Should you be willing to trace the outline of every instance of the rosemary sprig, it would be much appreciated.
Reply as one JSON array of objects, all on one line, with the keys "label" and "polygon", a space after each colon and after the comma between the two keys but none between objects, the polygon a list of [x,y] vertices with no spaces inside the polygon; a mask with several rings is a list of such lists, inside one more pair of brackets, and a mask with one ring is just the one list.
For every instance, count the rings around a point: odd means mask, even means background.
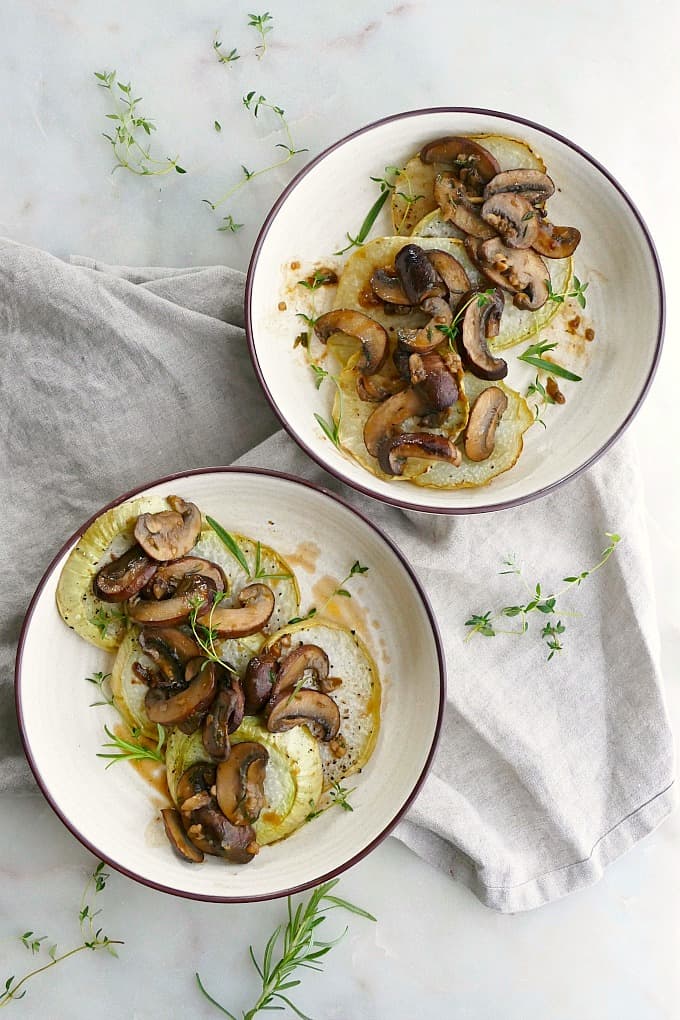
[{"label": "rosemary sprig", "polygon": [[131,83],[125,83],[117,80],[115,70],[108,72],[93,72],[99,86],[109,91],[115,104],[115,112],[105,115],[114,122],[113,135],[103,131],[103,135],[111,145],[115,160],[114,169],[123,168],[138,176],[161,176],[173,171],[184,175],[186,171],[178,162],[179,157],[159,159],[151,154],[150,144],[139,141],[145,136],[149,137],[156,127],[153,121],[141,115],[138,108],[142,97],[134,97]]},{"label": "rosemary sprig", "polygon": [[211,517],[206,516],[207,523],[221,540],[227,549],[237,561],[250,580],[271,579],[290,579],[292,575],[288,572],[275,573],[266,571],[262,565],[262,548],[259,540],[256,544],[254,566],[251,568],[242,549],[232,535]]},{"label": "rosemary sprig", "polygon": [[579,376],[551,360],[544,359],[542,355],[553,350],[558,346],[555,342],[551,343],[539,342],[529,346],[522,354],[518,356],[518,359],[540,370],[548,373],[554,376],[575,382],[581,381],[582,377]]},{"label": "rosemary sprig", "polygon": [[456,347],[455,342],[459,333],[459,323],[468,307],[475,301],[481,309],[490,303],[495,292],[495,288],[492,287],[480,292],[474,293],[457,311],[449,325],[437,325],[435,328],[444,335],[447,339],[450,350],[456,352]]},{"label": "rosemary sprig", "polygon": [[272,26],[273,18],[267,11],[263,14],[248,14],[249,19],[248,27],[254,27],[261,37],[261,42],[256,48],[256,56],[261,60],[264,56],[267,50],[266,41],[266,35],[272,31]]},{"label": "rosemary sprig", "polygon": [[108,759],[107,769],[117,762],[125,761],[150,760],[161,762],[165,762],[165,756],[162,750],[166,737],[166,730],[161,724],[157,724],[157,742],[155,748],[150,748],[144,745],[137,739],[141,731],[136,727],[131,728],[132,740],[127,740],[116,735],[105,725],[104,730],[110,740],[103,743],[103,747],[117,750],[107,753],[97,753],[97,757]]},{"label": "rosemary sprig", "polygon": [[352,565],[349,572],[324,602],[320,610],[313,606],[306,616],[293,618],[287,622],[293,624],[299,623],[311,618],[319,613],[323,614],[331,602],[337,597],[353,598],[351,594],[346,587],[352,578],[358,575],[365,574],[370,568],[360,563],[357,559]]},{"label": "rosemary sprig", "polygon": [[[257,118],[261,109],[266,109],[272,111],[279,122],[279,126],[284,132],[286,141],[278,143],[274,147],[283,149],[285,154],[282,158],[264,167],[254,171],[241,164],[242,178],[228,189],[220,198],[214,201],[203,199],[212,211],[216,211],[220,207],[242,188],[253,180],[260,176],[285,165],[294,157],[309,150],[305,148],[296,148],[284,110],[280,106],[270,103],[262,94],[258,95],[253,89],[242,98],[243,105]],[[217,229],[235,232],[244,225],[235,223],[233,216],[229,215],[222,218],[225,225]]]},{"label": "rosemary sprig", "polygon": [[[464,625],[471,628],[465,640],[469,640],[475,633],[491,638],[499,634],[525,634],[529,628],[529,617],[534,611],[544,616],[552,616],[556,614],[557,602],[571,589],[580,585],[605,565],[621,539],[617,533],[605,533],[610,540],[609,545],[603,550],[600,560],[592,567],[577,574],[563,578],[564,587],[553,594],[546,596],[540,583],[536,583],[533,589],[524,582],[528,595],[527,603],[506,606],[497,611],[490,610],[482,614],[472,614]],[[555,623],[551,620],[546,621],[541,631],[541,637],[546,643],[549,650],[548,661],[558,652],[564,649],[560,639],[567,628],[559,618]],[[499,572],[503,575],[513,574],[522,577],[522,571],[513,556],[502,562],[506,569]],[[518,618],[520,623],[519,629],[501,630],[495,625],[497,620]]]},{"label": "rosemary sprig", "polygon": [[268,572],[263,566],[261,560],[261,544],[259,539],[256,544],[255,561],[253,571],[249,578],[256,580],[269,579],[273,580],[286,579],[292,579],[291,572]]},{"label": "rosemary sprig", "polygon": [[389,197],[395,186],[394,182],[387,179],[387,175],[399,174],[399,169],[395,167],[385,167],[385,177],[381,178],[371,177],[370,179],[379,184],[380,194],[369,210],[357,233],[354,237],[347,232],[346,236],[349,242],[347,246],[335,252],[334,255],[340,256],[355,247],[361,247],[364,243],[378,216]]},{"label": "rosemary sprig", "polygon": [[114,946],[125,944],[120,940],[111,939],[103,933],[102,928],[95,929],[95,919],[101,911],[93,909],[94,899],[105,887],[109,874],[103,870],[105,865],[100,861],[87,883],[80,902],[79,919],[82,943],[73,948],[58,955],[58,946],[54,943],[44,947],[42,943],[47,941],[47,936],[34,937],[34,932],[29,931],[20,936],[21,941],[34,955],[46,950],[49,961],[18,978],[13,975],[5,980],[4,989],[0,991],[0,1009],[23,998],[27,990],[25,986],[38,975],[86,949],[95,951],[104,949],[112,955],[118,956]]},{"label": "rosemary sprig", "polygon": [[[334,879],[319,886],[313,891],[306,904],[300,903],[294,911],[292,901],[288,896],[287,923],[276,928],[267,942],[260,963],[256,958],[253,946],[249,946],[249,955],[262,983],[260,994],[252,1007],[242,1013],[242,1020],[252,1020],[260,1011],[282,1009],[287,1005],[301,1020],[311,1020],[284,993],[300,985],[302,980],[292,977],[300,967],[323,973],[323,959],[344,936],[348,928],[338,937],[329,941],[319,941],[317,930],[332,910],[341,909],[375,922],[376,918],[367,911],[331,894],[339,880]],[[231,1020],[238,1018],[208,993],[198,973],[195,974],[197,985],[202,995]],[[274,955],[281,941],[280,957],[274,962]]]}]

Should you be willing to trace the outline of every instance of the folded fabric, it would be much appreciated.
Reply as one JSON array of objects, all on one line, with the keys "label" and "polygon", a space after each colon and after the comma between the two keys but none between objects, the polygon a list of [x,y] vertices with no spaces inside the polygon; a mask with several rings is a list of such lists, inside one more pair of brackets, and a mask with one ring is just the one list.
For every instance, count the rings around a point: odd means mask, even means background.
[{"label": "folded fabric", "polygon": [[[673,752],[659,675],[657,631],[638,468],[632,442],[623,440],[591,470],[542,500],[506,512],[451,519],[401,511],[351,492],[313,463],[278,428],[252,374],[242,327],[243,274],[226,268],[138,269],[105,266],[83,258],[70,263],[4,240],[0,252],[0,311],[4,348],[0,413],[5,501],[0,532],[4,570],[0,648],[0,791],[28,789],[31,781],[20,749],[12,698],[12,664],[19,627],[31,593],[55,550],[97,508],[126,490],[174,471],[233,462],[281,469],[339,492],[392,536],[418,573],[439,621],[447,659],[448,692],[442,737],[430,776],[396,835],[424,858],[466,883],[488,905],[506,912],[532,908],[595,881],[609,863],[657,825],[673,806]],[[612,530],[624,537],[608,564],[565,598],[565,648],[550,661],[537,631],[525,635],[469,636],[464,623],[470,614],[523,600],[523,578],[499,573],[504,558],[513,553],[532,586],[540,579],[545,593],[560,585],[563,577],[596,564]]]}]

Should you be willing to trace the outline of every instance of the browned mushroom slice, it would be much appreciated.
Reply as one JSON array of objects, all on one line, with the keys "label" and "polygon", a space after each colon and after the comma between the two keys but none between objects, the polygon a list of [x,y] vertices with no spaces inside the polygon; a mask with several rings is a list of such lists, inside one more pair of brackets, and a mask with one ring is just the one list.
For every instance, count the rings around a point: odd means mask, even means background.
[{"label": "browned mushroom slice", "polygon": [[253,656],[248,663],[243,681],[243,689],[245,700],[245,712],[249,715],[253,715],[262,710],[272,694],[273,687],[278,673],[278,656],[273,650],[260,655]]},{"label": "browned mushroom slice", "polygon": [[381,442],[387,435],[391,435],[396,427],[408,418],[426,413],[427,407],[425,397],[411,387],[390,397],[381,404],[379,404],[365,422],[363,436],[367,451],[376,458]]},{"label": "browned mushroom slice", "polygon": [[488,387],[481,392],[475,401],[471,409],[465,436],[465,452],[468,459],[477,462],[485,460],[492,454],[495,444],[495,434],[500,420],[508,405],[507,396],[497,387]]},{"label": "browned mushroom slice", "polygon": [[158,568],[158,564],[147,556],[139,545],[135,545],[119,558],[101,568],[94,578],[93,585],[94,594],[103,601],[118,603],[133,597],[151,580]]},{"label": "browned mushroom slice", "polygon": [[201,530],[201,513],[194,503],[186,502],[180,497],[171,495],[166,499],[172,509],[152,514],[143,514],[138,517],[134,531],[134,537],[148,555],[155,560],[173,560],[185,556],[195,545]]},{"label": "browned mushroom slice", "polygon": [[414,352],[425,354],[432,352],[446,340],[440,328],[450,326],[453,319],[453,314],[449,303],[442,298],[430,298],[423,301],[421,305],[422,310],[431,316],[427,324],[416,330],[398,330],[398,338],[400,346]]},{"label": "browned mushroom slice", "polygon": [[257,819],[265,803],[264,784],[269,753],[263,745],[254,741],[244,741],[233,746],[227,760],[220,763],[217,768],[216,779],[216,798],[221,811],[233,825],[239,826],[252,825]]},{"label": "browned mushroom slice", "polygon": [[421,149],[420,156],[421,161],[427,163],[440,163],[452,166],[460,180],[472,191],[480,191],[484,184],[500,172],[500,166],[494,156],[485,148],[469,138],[453,136],[447,136],[430,142]]},{"label": "browned mushroom slice", "polygon": [[455,303],[461,295],[470,289],[471,283],[463,266],[455,257],[448,252],[438,249],[430,249],[426,253],[428,259],[447,287],[449,300],[451,303]]},{"label": "browned mushroom slice", "polygon": [[144,648],[144,642],[152,635],[155,643],[161,642],[184,666],[191,659],[198,657],[202,654],[201,649],[193,637],[178,628],[172,627],[166,627],[140,632],[140,642]]},{"label": "browned mushroom slice", "polygon": [[431,433],[423,432],[421,433],[404,433],[385,440],[381,446],[378,457],[381,468],[385,473],[398,476],[402,474],[407,459],[413,457],[430,460],[445,461],[457,466],[461,463],[461,452],[450,439],[442,435]]},{"label": "browned mushroom slice", "polygon": [[341,332],[360,340],[362,348],[362,356],[357,367],[368,376],[379,370],[385,362],[389,349],[388,334],[382,325],[363,313],[349,309],[337,309],[318,317],[314,327],[315,333],[323,343],[334,333]]},{"label": "browned mushroom slice", "polygon": [[406,295],[400,280],[396,275],[391,275],[384,269],[379,268],[375,270],[370,279],[370,286],[374,294],[383,301],[395,305],[410,306],[411,302]]},{"label": "browned mushroom slice", "polygon": [[409,303],[413,305],[419,305],[429,298],[442,297],[446,296],[446,286],[421,247],[415,244],[407,244],[398,253],[395,258],[395,267]]},{"label": "browned mushroom slice", "polygon": [[548,299],[549,293],[547,283],[549,276],[547,268],[538,254],[531,249],[512,249],[505,246],[499,238],[494,238],[479,245],[476,252],[477,264],[484,274],[494,283],[514,294],[513,303],[521,309],[535,310],[543,306]]},{"label": "browned mushroom slice", "polygon": [[243,719],[245,706],[244,693],[238,676],[229,676],[225,670],[220,679],[220,687],[203,720],[202,740],[205,750],[216,760],[221,761],[226,759],[230,753],[229,735],[239,727]]},{"label": "browned mushroom slice", "polygon": [[532,244],[533,249],[543,256],[549,258],[566,258],[573,254],[581,239],[581,234],[577,228],[565,226],[555,226],[547,220],[538,217],[537,222],[537,235]]},{"label": "browned mushroom slice", "polygon": [[212,581],[199,575],[193,575],[178,587],[176,594],[170,598],[162,600],[146,600],[136,597],[128,603],[128,614],[134,622],[147,626],[175,624],[187,620],[195,607],[208,607],[215,597],[215,588]]},{"label": "browned mushroom slice", "polygon": [[471,202],[463,184],[451,173],[444,173],[437,176],[434,183],[434,197],[440,208],[443,218],[453,223],[467,234],[484,239],[493,237],[495,233],[494,229],[482,219],[475,205]]},{"label": "browned mushroom slice", "polygon": [[272,697],[298,684],[306,673],[311,673],[321,690],[327,693],[329,689],[326,684],[329,674],[329,662],[328,657],[322,648],[313,644],[301,644],[287,655],[280,665],[276,683],[272,693]]},{"label": "browned mushroom slice", "polygon": [[187,834],[193,842],[206,853],[222,857],[233,863],[249,863],[259,851],[253,828],[249,825],[235,826],[215,807],[200,807],[192,812]]},{"label": "browned mushroom slice", "polygon": [[266,625],[275,608],[275,598],[273,592],[267,585],[256,583],[244,587],[238,595],[238,607],[227,607],[220,603],[214,610],[204,610],[198,617],[206,623],[209,617],[209,627],[223,637],[244,637],[258,632]]},{"label": "browned mushroom slice", "polygon": [[213,581],[216,591],[222,592],[227,588],[227,582],[224,572],[219,565],[211,561],[197,557],[184,557],[178,560],[159,566],[150,583],[147,587],[147,591],[157,600],[163,599],[175,593],[182,581],[189,577],[199,574]]},{"label": "browned mushroom slice", "polygon": [[[423,397],[428,413],[443,411],[451,407],[458,399],[459,393],[457,381],[452,373],[453,366],[448,356],[432,353],[422,355],[415,353],[409,357],[409,368],[412,382],[417,390]],[[459,364],[458,358],[454,355],[455,361]]]},{"label": "browned mushroom slice", "polygon": [[509,370],[507,364],[503,359],[494,357],[489,351],[486,338],[497,334],[504,303],[503,292],[496,287],[492,295],[478,295],[472,294],[464,299],[463,304],[467,303],[463,316],[458,342],[461,355],[466,366],[473,374],[482,379],[494,380],[504,378]]},{"label": "browned mushroom slice", "polygon": [[548,175],[535,169],[519,168],[498,173],[486,185],[484,191],[484,198],[487,199],[501,192],[508,192],[523,195],[533,206],[542,205],[553,195],[555,188],[553,181]]},{"label": "browned mushroom slice", "polygon": [[328,695],[312,689],[302,688],[293,694],[286,690],[271,699],[265,710],[266,725],[270,732],[282,732],[304,724],[316,738],[326,742],[334,738],[340,730],[340,715],[337,705]]},{"label": "browned mushroom slice", "polygon": [[528,200],[519,194],[508,192],[501,192],[486,199],[481,209],[481,216],[502,238],[509,247],[519,249],[531,247],[538,235],[538,218],[537,213]]},{"label": "browned mushroom slice", "polygon": [[185,825],[189,822],[192,811],[202,807],[209,806],[211,802],[216,803],[211,792],[215,784],[216,768],[214,764],[201,762],[192,766],[183,773],[177,785],[176,797]]},{"label": "browned mushroom slice", "polygon": [[167,726],[175,725],[188,719],[192,716],[198,716],[207,710],[214,698],[217,686],[215,663],[208,662],[183,691],[167,697],[160,690],[152,689],[147,692],[145,699],[145,706],[148,717],[152,722]]},{"label": "browned mushroom slice", "polygon": [[371,376],[357,375],[356,380],[357,394],[362,401],[379,403],[404,389],[406,384],[402,378],[378,374]]},{"label": "browned mushroom slice", "polygon": [[161,814],[166,834],[170,843],[181,857],[193,863],[201,863],[204,859],[204,853],[190,841],[183,827],[180,813],[175,808],[165,808],[161,810]]},{"label": "browned mushroom slice", "polygon": [[[161,687],[166,690],[181,689],[186,686],[185,677],[185,663],[166,642],[155,633],[153,629],[140,631],[139,642],[143,650],[154,662],[156,669],[147,671],[145,680],[151,687]],[[199,648],[196,654],[200,654]]]}]

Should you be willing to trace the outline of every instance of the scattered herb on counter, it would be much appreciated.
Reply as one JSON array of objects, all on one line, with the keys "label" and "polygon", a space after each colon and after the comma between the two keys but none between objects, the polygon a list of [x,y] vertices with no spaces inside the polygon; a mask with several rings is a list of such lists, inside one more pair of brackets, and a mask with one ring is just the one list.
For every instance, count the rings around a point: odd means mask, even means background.
[{"label": "scattered herb on counter", "polygon": [[214,130],[217,132],[215,133],[219,133],[223,130],[219,121],[215,120],[214,123]]},{"label": "scattered herb on counter", "polygon": [[[285,165],[294,157],[309,150],[305,148],[296,148],[284,110],[280,107],[269,102],[263,95],[259,95],[253,90],[242,97],[243,105],[257,118],[261,109],[266,109],[273,112],[285,134],[286,142],[276,143],[275,148],[280,148],[284,150],[285,154],[281,159],[254,172],[241,163],[242,179],[232,186],[218,199],[214,201],[207,199],[202,200],[213,212],[219,208],[243,187],[251,181],[260,176]],[[226,225],[217,229],[235,232],[244,225],[235,223],[231,214],[222,218]]]},{"label": "scattered herb on counter", "polygon": [[213,50],[214,50],[218,61],[222,64],[230,64],[240,59],[240,55],[235,47],[227,53],[222,51],[222,43],[219,39],[216,32],[213,44]]},{"label": "scattered herb on counter", "polygon": [[79,920],[82,940],[81,944],[63,953],[58,953],[57,944],[42,945],[48,942],[47,936],[36,937],[34,931],[28,931],[19,936],[20,940],[33,955],[38,955],[44,950],[49,958],[48,962],[18,978],[13,975],[6,979],[3,990],[0,991],[0,1008],[23,998],[27,990],[25,986],[39,974],[86,949],[94,951],[104,949],[112,955],[118,956],[114,946],[125,944],[120,940],[114,940],[103,934],[102,928],[95,929],[94,922],[100,911],[94,909],[94,899],[105,887],[109,874],[103,870],[105,865],[100,861],[87,883],[80,903]]},{"label": "scattered herb on counter", "polygon": [[264,56],[267,50],[266,41],[266,35],[272,31],[273,25],[272,26],[273,18],[268,11],[263,14],[248,14],[248,27],[254,27],[261,37],[261,43],[256,47],[256,56],[261,60]]},{"label": "scattered herb on counter", "polygon": [[[313,891],[306,904],[300,903],[294,911],[290,896],[287,901],[288,915],[287,924],[277,926],[267,942],[260,963],[256,958],[253,946],[248,947],[250,958],[262,983],[261,991],[254,1005],[242,1014],[242,1020],[252,1020],[261,1011],[282,1009],[287,1005],[301,1020],[310,1020],[284,993],[301,984],[301,979],[292,977],[299,967],[323,972],[323,959],[347,932],[347,928],[335,939],[328,941],[318,941],[318,929],[332,909],[341,909],[375,922],[376,918],[365,910],[331,894],[339,880],[334,879],[319,886]],[[231,1020],[238,1018],[208,993],[198,972],[195,976],[201,994]],[[274,963],[274,956],[282,939],[280,956]]]},{"label": "scattered herb on counter", "polygon": [[[472,614],[464,625],[471,628],[465,640],[469,640],[475,633],[491,638],[499,634],[508,634],[521,635],[529,630],[529,615],[536,612],[544,616],[556,616],[557,602],[574,587],[578,587],[588,578],[606,564],[621,539],[617,533],[605,533],[610,541],[596,565],[577,574],[562,578],[565,586],[554,594],[548,596],[544,595],[541,584],[537,582],[533,590],[524,580],[521,569],[513,556],[503,561],[504,570],[499,572],[503,575],[516,575],[522,579],[528,595],[527,603],[506,606],[496,611],[490,610],[483,614]],[[547,661],[551,660],[557,652],[563,650],[561,638],[567,628],[559,618],[557,621],[547,620],[541,630],[541,637],[549,650]],[[497,620],[520,617],[520,629],[500,630],[495,624]]]},{"label": "scattered herb on counter", "polygon": [[138,176],[161,176],[173,171],[184,175],[187,171],[178,163],[179,157],[160,159],[152,155],[149,142],[142,144],[142,139],[149,138],[156,127],[153,121],[141,115],[138,107],[143,97],[134,97],[131,83],[124,83],[116,79],[116,71],[94,73],[99,86],[109,91],[115,105],[115,111],[105,116],[114,122],[112,134],[103,131],[103,135],[111,145],[115,159],[114,169],[123,168]]}]

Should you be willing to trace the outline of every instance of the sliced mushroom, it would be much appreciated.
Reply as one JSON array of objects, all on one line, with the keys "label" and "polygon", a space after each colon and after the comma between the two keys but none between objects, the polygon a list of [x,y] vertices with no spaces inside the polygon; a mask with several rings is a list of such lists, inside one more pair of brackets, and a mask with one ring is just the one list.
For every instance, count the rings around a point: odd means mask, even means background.
[{"label": "sliced mushroom", "polygon": [[421,161],[428,164],[441,163],[455,167],[457,175],[469,190],[480,191],[484,184],[500,172],[500,166],[494,156],[485,148],[469,138],[453,136],[447,136],[433,141],[424,146],[419,153]]},{"label": "sliced mushroom", "polygon": [[93,585],[94,594],[103,601],[116,603],[124,601],[134,596],[151,580],[158,568],[158,564],[147,556],[139,544],[136,544],[123,555],[100,569],[94,578]]},{"label": "sliced mushroom", "polygon": [[219,565],[208,560],[197,557],[184,557],[172,562],[159,566],[151,581],[147,586],[148,593],[155,599],[160,600],[174,594],[177,589],[186,578],[199,574],[213,581],[216,591],[221,592],[227,588],[227,581],[223,570]]},{"label": "sliced mushroom", "polygon": [[166,627],[140,632],[140,643],[145,647],[144,641],[153,636],[154,642],[161,642],[184,666],[191,659],[201,656],[202,652],[196,641],[189,635],[178,628]]},{"label": "sliced mushroom", "polygon": [[220,763],[217,768],[216,779],[216,798],[221,811],[232,824],[238,826],[252,825],[257,819],[265,803],[264,784],[269,753],[263,745],[254,741],[244,741],[233,746],[227,760]]},{"label": "sliced mushroom", "polygon": [[223,857],[233,863],[249,863],[259,851],[253,828],[249,825],[235,826],[215,807],[202,807],[192,812],[191,820],[186,833],[195,844],[206,853]]},{"label": "sliced mushroom", "polygon": [[293,694],[286,690],[272,698],[266,707],[265,714],[267,729],[271,732],[281,732],[289,730],[298,725],[307,725],[312,735],[325,742],[334,738],[340,730],[340,715],[337,705],[328,695],[312,689],[302,688]]},{"label": "sliced mushroom", "polygon": [[139,642],[143,650],[154,662],[156,670],[144,670],[147,675],[144,680],[152,687],[162,688],[166,690],[178,690],[186,687],[185,676],[185,664],[169,645],[151,629],[140,631]]},{"label": "sliced mushroom", "polygon": [[181,857],[193,863],[201,863],[204,859],[204,853],[195,846],[188,837],[183,827],[180,813],[175,808],[165,808],[161,810],[161,814],[166,834],[170,843]]},{"label": "sliced mushroom", "polygon": [[380,448],[378,457],[381,468],[385,473],[397,476],[402,474],[407,459],[411,457],[429,460],[445,461],[457,466],[461,463],[461,452],[450,439],[442,435],[425,432],[417,433],[404,433],[385,440]]},{"label": "sliced mushroom", "polygon": [[245,700],[245,712],[249,715],[254,715],[261,711],[271,696],[278,672],[278,656],[273,650],[264,654],[253,656],[248,663],[243,681],[243,689]]},{"label": "sliced mushroom", "polygon": [[191,813],[198,808],[210,805],[212,796],[211,791],[215,785],[216,767],[213,763],[198,762],[183,773],[177,785],[176,799],[185,824],[190,820]]},{"label": "sliced mushroom", "polygon": [[451,173],[442,173],[435,178],[433,193],[444,219],[453,223],[467,234],[484,239],[493,237],[495,232],[493,228],[481,218],[476,206],[472,203],[464,185]]},{"label": "sliced mushroom", "polygon": [[229,735],[239,727],[243,719],[245,703],[244,694],[239,678],[233,675],[229,676],[225,670],[220,679],[220,684],[217,694],[211,704],[203,721],[202,740],[205,750],[215,759],[219,761],[227,760],[230,753]]},{"label": "sliced mushroom", "polygon": [[196,505],[185,501],[180,497],[171,495],[166,498],[172,510],[163,511],[153,514],[143,514],[138,517],[134,531],[134,537],[151,559],[164,561],[178,559],[186,555],[195,545],[201,530],[201,513]]},{"label": "sliced mushroom", "polygon": [[446,292],[445,284],[434,268],[423,249],[418,244],[407,244],[398,253],[395,258],[395,267],[409,304],[418,305],[429,298],[445,296]]},{"label": "sliced mushroom", "polygon": [[367,375],[375,374],[385,362],[389,349],[388,334],[381,324],[363,313],[349,309],[337,309],[318,317],[314,327],[315,333],[323,343],[334,333],[341,332],[360,340],[362,348],[362,357],[358,364],[359,369]]},{"label": "sliced mushroom", "polygon": [[430,249],[425,252],[428,259],[447,287],[449,302],[455,304],[461,295],[470,289],[471,283],[463,266],[455,257],[448,252],[438,249]]},{"label": "sliced mushroom", "polygon": [[244,637],[258,632],[266,625],[275,608],[275,598],[273,592],[267,585],[256,583],[244,587],[238,595],[238,607],[227,607],[222,604],[211,610],[205,610],[199,614],[199,619],[204,621],[209,618],[209,627],[223,637]]},{"label": "sliced mushroom", "polygon": [[547,284],[549,273],[544,263],[538,254],[530,249],[512,249],[505,246],[498,237],[481,243],[476,250],[477,264],[484,274],[494,283],[514,294],[513,303],[521,309],[535,310],[543,306],[548,299],[549,293]]},{"label": "sliced mushroom", "polygon": [[417,391],[423,396],[428,413],[443,411],[451,407],[458,400],[459,394],[458,384],[453,372],[459,363],[456,355],[449,359],[448,354],[429,353],[422,355],[415,353],[409,357],[409,368],[412,381]]},{"label": "sliced mushroom", "polygon": [[547,220],[539,217],[537,221],[538,226],[537,235],[532,244],[533,249],[546,258],[566,258],[573,254],[581,239],[581,234],[577,228],[565,226],[555,226]]},{"label": "sliced mushroom", "polygon": [[397,335],[400,347],[423,354],[429,353],[445,342],[445,338],[438,326],[445,327],[451,325],[453,318],[451,307],[447,301],[442,298],[436,297],[424,300],[421,305],[422,310],[431,316],[427,324],[419,329],[415,330],[399,330]]},{"label": "sliced mushroom", "polygon": [[538,217],[537,212],[526,198],[519,194],[508,192],[500,192],[486,199],[481,209],[481,216],[503,239],[505,244],[512,248],[521,249],[531,247],[538,235]]},{"label": "sliced mushroom", "polygon": [[290,652],[283,660],[280,665],[275,686],[272,692],[272,697],[298,684],[306,673],[311,673],[319,688],[327,694],[329,689],[326,684],[329,674],[330,667],[328,657],[322,648],[313,644],[301,644]]},{"label": "sliced mushroom", "polygon": [[541,206],[554,194],[555,188],[553,181],[548,175],[535,169],[527,169],[520,168],[497,173],[486,185],[484,191],[484,198],[487,199],[502,192],[508,192],[523,195],[533,206]]},{"label": "sliced mushroom", "polygon": [[504,378],[509,370],[507,364],[503,359],[494,357],[488,349],[487,338],[497,334],[498,328],[504,305],[503,293],[499,288],[495,288],[493,296],[481,295],[487,299],[481,306],[474,293],[463,299],[463,305],[467,302],[463,317],[458,341],[459,349],[466,367],[479,378],[493,380]]},{"label": "sliced mushroom", "polygon": [[211,605],[216,593],[214,583],[201,575],[193,575],[182,582],[173,597],[162,600],[146,600],[136,597],[128,603],[128,616],[137,623],[147,626],[159,625],[164,626],[181,622],[188,619],[193,609]]},{"label": "sliced mushroom", "polygon": [[381,404],[379,404],[365,422],[363,435],[365,444],[369,453],[376,458],[381,442],[386,436],[391,435],[398,425],[410,417],[421,415],[427,411],[425,396],[410,387],[405,390],[390,397]]},{"label": "sliced mushroom", "polygon": [[397,276],[390,275],[385,269],[380,269],[375,270],[370,279],[370,286],[374,294],[383,301],[395,305],[410,306],[411,302],[406,295],[400,280]]},{"label": "sliced mushroom", "polygon": [[154,723],[169,726],[184,722],[192,716],[198,716],[206,711],[215,697],[217,686],[216,665],[211,662],[207,662],[185,689],[167,698],[161,691],[154,689],[148,691],[145,698],[145,706],[148,717]]},{"label": "sliced mushroom", "polygon": [[356,380],[357,394],[362,401],[369,402],[380,402],[406,388],[404,380],[398,377],[388,376],[379,374],[371,376],[357,375]]},{"label": "sliced mushroom", "polygon": [[497,427],[508,404],[507,396],[497,387],[491,386],[481,392],[475,401],[471,409],[465,436],[465,452],[468,459],[477,462],[487,459],[493,452],[495,445],[495,438]]}]

